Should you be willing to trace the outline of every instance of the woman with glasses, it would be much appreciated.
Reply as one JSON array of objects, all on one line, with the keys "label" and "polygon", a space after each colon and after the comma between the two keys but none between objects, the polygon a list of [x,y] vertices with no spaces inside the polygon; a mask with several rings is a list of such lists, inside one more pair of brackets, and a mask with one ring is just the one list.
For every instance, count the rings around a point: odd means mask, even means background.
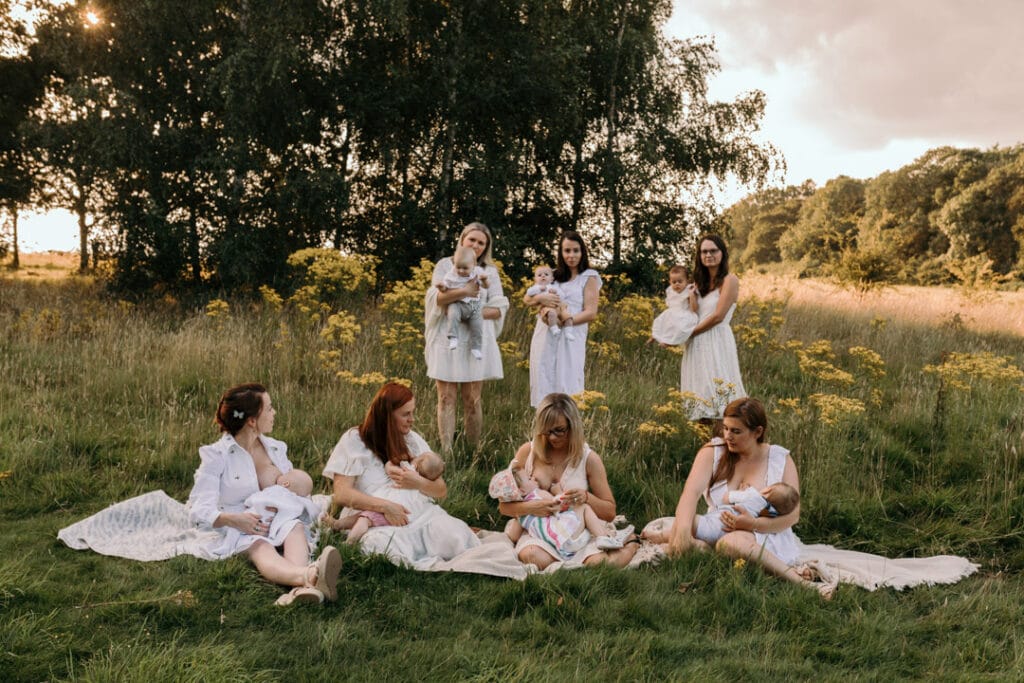
[{"label": "woman with glasses", "polygon": [[[563,393],[552,393],[543,398],[536,410],[532,428],[532,440],[519,447],[512,464],[512,470],[521,470],[527,478],[533,478],[541,488],[549,489],[555,483],[563,490],[559,498],[499,503],[499,510],[503,515],[514,517],[529,515],[544,517],[556,514],[565,506],[588,504],[600,519],[610,523],[616,515],[616,505],[602,460],[585,442],[579,410],[571,397]],[[599,550],[596,538],[564,562],[566,566],[592,565],[606,562],[619,567],[626,566],[635,553],[640,541],[631,534],[621,549]],[[552,544],[527,532],[518,537],[516,552],[521,562],[532,564],[543,570],[554,562],[563,558]]]},{"label": "woman with glasses", "polygon": [[728,248],[719,235],[709,234],[699,239],[694,272],[694,280],[699,295],[698,314],[699,321],[686,344],[681,365],[681,391],[695,396],[689,407],[690,420],[712,420],[721,418],[725,407],[732,400],[746,396],[740,372],[736,343],[730,325],[738,297],[739,279],[729,271]]}]

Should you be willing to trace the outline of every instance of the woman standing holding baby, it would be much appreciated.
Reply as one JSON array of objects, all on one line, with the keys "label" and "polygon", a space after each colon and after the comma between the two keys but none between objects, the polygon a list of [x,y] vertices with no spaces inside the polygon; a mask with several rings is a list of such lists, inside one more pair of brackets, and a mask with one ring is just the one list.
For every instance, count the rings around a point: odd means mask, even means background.
[{"label": "woman standing holding baby", "polygon": [[569,316],[563,319],[561,329],[567,332],[559,334],[558,326],[549,326],[542,318],[537,321],[530,348],[530,405],[536,408],[543,398],[554,391],[574,395],[584,391],[584,371],[589,323],[597,318],[601,279],[597,271],[590,268],[587,249],[581,236],[574,231],[566,231],[560,238],[554,278],[560,293],[549,291],[524,297],[525,303],[557,310],[563,304]]},{"label": "woman standing holding baby", "polygon": [[[482,223],[474,222],[464,227],[456,247],[472,250],[476,258],[476,266],[483,270],[482,276],[457,287],[445,286],[445,278],[456,270],[452,257],[443,258],[436,265],[425,299],[425,356],[428,376],[436,382],[438,399],[437,418],[441,449],[446,452],[451,450],[456,424],[457,404],[460,397],[463,407],[466,440],[473,446],[479,441],[482,428],[482,410],[481,397],[483,380],[503,378],[502,360],[496,339],[501,333],[508,308],[508,299],[504,296],[498,271],[492,259],[492,237],[489,228]],[[468,297],[479,297],[479,316],[482,320],[479,345],[474,349],[471,345],[469,325],[465,324],[449,327],[447,313],[448,306],[455,306]],[[454,331],[458,338],[448,338],[449,331]]]}]

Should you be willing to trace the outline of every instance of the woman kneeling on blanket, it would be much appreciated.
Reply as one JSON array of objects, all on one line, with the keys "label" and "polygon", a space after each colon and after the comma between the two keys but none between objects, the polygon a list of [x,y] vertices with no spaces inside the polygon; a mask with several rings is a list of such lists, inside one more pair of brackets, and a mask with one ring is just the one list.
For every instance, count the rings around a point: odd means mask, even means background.
[{"label": "woman kneeling on blanket", "polygon": [[668,543],[669,555],[678,555],[691,549],[707,550],[710,545],[697,537],[703,528],[696,514],[698,499],[704,496],[710,513],[717,516],[723,533],[714,545],[717,551],[729,556],[758,562],[768,571],[787,580],[816,589],[826,600],[832,596],[835,584],[816,582],[793,566],[800,551],[800,543],[792,529],[799,519],[799,498],[786,514],[753,517],[743,506],[728,506],[729,494],[752,487],[771,500],[774,496],[773,485],[785,484],[799,493],[799,480],[795,464],[787,449],[766,442],[767,418],[763,405],[754,398],[740,398],[725,407],[723,422],[724,439],[714,439],[698,451],[678,503],[673,524],[667,535],[644,533],[648,540]]},{"label": "woman kneeling on blanket", "polygon": [[265,436],[273,429],[275,414],[269,393],[263,385],[251,383],[236,386],[226,391],[221,398],[215,420],[224,434],[219,441],[200,448],[201,463],[195,474],[195,482],[188,501],[190,522],[200,528],[222,530],[221,541],[213,554],[226,557],[245,551],[263,577],[274,583],[295,588],[279,598],[277,604],[307,603],[316,604],[337,598],[336,585],[342,562],[338,549],[328,546],[314,563],[309,562],[314,542],[311,526],[316,520],[314,515],[308,525],[298,518],[283,526],[270,519],[272,512],[263,517],[246,502],[263,490],[292,485],[288,475],[297,473],[288,458],[286,443]]},{"label": "woman kneeling on blanket", "polygon": [[[416,568],[426,568],[440,560],[449,560],[468,549],[479,545],[480,541],[464,522],[451,516],[431,500],[444,498],[448,491],[443,477],[427,478],[414,467],[408,466],[415,457],[431,451],[424,439],[412,429],[416,401],[412,392],[402,384],[390,383],[383,386],[374,398],[362,424],[347,431],[337,443],[322,473],[333,482],[333,501],[344,508],[341,518],[351,517],[357,511],[379,513],[373,526],[361,538],[361,550],[367,554],[386,554],[394,564],[408,564]],[[410,493],[425,499],[418,502],[410,501]]]},{"label": "woman kneeling on blanket", "polygon": [[[501,502],[498,507],[502,514],[513,517],[531,516],[546,517],[558,514],[563,508],[588,505],[600,520],[611,522],[616,514],[616,505],[601,458],[585,443],[581,418],[574,400],[565,393],[552,393],[543,398],[537,408],[532,427],[533,439],[519,447],[510,469],[524,474],[525,478],[535,480],[538,486],[549,491],[554,484],[560,492],[557,497],[544,496],[520,502]],[[637,549],[638,538],[630,535],[622,548],[605,550],[598,547],[598,540],[604,537],[595,535],[588,544],[568,558],[548,540],[539,538],[527,531],[518,536],[516,551],[520,562],[533,564],[542,570],[556,561],[564,561],[566,566],[591,565],[605,562],[621,567],[629,563]],[[519,526],[511,523],[506,531],[511,535],[519,533]]]}]

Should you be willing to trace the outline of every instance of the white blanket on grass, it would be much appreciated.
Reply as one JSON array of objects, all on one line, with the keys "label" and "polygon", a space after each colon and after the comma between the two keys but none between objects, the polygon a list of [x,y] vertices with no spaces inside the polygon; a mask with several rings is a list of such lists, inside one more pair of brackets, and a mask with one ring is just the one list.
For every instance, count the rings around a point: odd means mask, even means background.
[{"label": "white blanket on grass", "polygon": [[[901,590],[920,585],[953,584],[979,570],[979,565],[959,556],[942,555],[929,557],[892,559],[868,553],[839,549],[825,544],[802,545],[795,566],[811,568],[825,583],[847,583],[857,585],[870,591],[886,587]],[[669,530],[675,518],[666,517],[653,520],[644,530]]]},{"label": "white blanket on grass", "polygon": [[[222,559],[210,554],[207,549],[219,538],[219,532],[199,530],[189,525],[187,507],[159,489],[118,503],[58,531],[58,538],[73,550],[90,549],[100,554],[142,561],[158,561],[185,554],[208,560]],[[482,543],[450,560],[421,560],[412,568],[423,571],[449,571],[481,574],[522,580],[539,570],[533,565],[521,563],[516,556],[513,545],[504,532],[478,531]],[[648,552],[639,551],[630,566],[657,559],[648,543]],[[319,494],[312,499],[326,510],[330,498]],[[562,568],[562,563],[556,562],[545,569],[543,573],[551,573]]]}]

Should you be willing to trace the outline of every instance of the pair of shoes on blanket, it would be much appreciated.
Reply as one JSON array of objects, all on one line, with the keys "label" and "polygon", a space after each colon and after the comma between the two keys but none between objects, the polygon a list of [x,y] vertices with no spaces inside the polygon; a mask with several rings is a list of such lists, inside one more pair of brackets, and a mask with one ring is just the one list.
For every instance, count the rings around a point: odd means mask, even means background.
[{"label": "pair of shoes on blanket", "polygon": [[623,547],[629,537],[633,532],[635,528],[631,525],[615,532],[614,535],[598,537],[596,541],[596,547],[601,550],[610,550],[619,549]]}]

